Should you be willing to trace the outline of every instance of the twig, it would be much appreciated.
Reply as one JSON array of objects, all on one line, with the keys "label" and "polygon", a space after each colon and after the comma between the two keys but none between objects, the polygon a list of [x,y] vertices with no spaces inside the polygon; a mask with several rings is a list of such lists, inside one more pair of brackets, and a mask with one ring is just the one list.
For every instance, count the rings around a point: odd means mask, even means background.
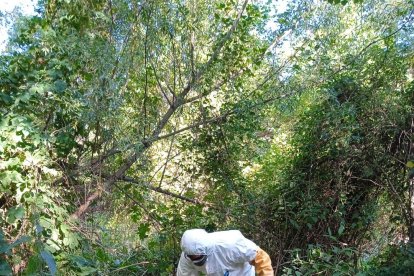
[{"label": "twig", "polygon": [[117,181],[122,181],[138,185],[142,186],[156,192],[164,194],[178,199],[196,204],[206,205],[208,204],[198,201],[200,200],[193,199],[179,195],[161,188],[152,186],[149,184],[145,183],[141,181],[136,180],[130,177],[129,177],[126,176],[121,179]]},{"label": "twig", "polygon": [[161,187],[165,174],[168,162],[169,162],[170,155],[172,150],[173,145],[175,136],[173,136],[171,140],[170,146],[168,152],[166,160],[164,166],[161,178],[160,179],[158,188],[162,188]]},{"label": "twig", "polygon": [[159,231],[162,226],[160,222],[158,220],[142,203],[138,201],[128,193],[120,187],[114,182],[113,185],[136,204],[143,209],[146,213],[155,223],[158,228],[157,230]]},{"label": "twig", "polygon": [[149,264],[151,262],[146,261],[142,261],[144,262],[141,262],[125,266],[118,268],[110,272],[113,272],[111,273],[116,272],[122,270],[129,267],[134,266]]}]

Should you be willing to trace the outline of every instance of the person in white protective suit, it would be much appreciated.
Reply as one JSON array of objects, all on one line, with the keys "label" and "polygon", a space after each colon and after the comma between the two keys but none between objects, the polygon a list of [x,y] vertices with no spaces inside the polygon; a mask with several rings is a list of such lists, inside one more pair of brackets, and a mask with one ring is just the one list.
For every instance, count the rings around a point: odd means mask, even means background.
[{"label": "person in white protective suit", "polygon": [[215,276],[273,276],[274,274],[268,254],[250,240],[246,238],[237,230],[233,230],[208,233],[202,229],[192,229],[184,232],[181,241],[181,247],[182,251],[177,269],[177,276],[196,276],[200,275]]}]

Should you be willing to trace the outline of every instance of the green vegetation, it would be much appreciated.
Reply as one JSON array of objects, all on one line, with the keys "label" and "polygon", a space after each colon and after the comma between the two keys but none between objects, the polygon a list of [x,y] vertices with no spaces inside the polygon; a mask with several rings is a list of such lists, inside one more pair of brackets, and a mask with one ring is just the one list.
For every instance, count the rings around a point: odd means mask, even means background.
[{"label": "green vegetation", "polygon": [[179,241],[184,229],[203,228],[209,231],[238,229],[268,252],[278,275],[412,275],[414,271],[414,35],[414,0],[360,1],[331,1],[291,0],[282,13],[277,2],[213,0],[182,1],[76,0],[39,1],[36,16],[9,15],[15,22],[7,48],[0,58],[0,275],[173,275],[180,253]]}]

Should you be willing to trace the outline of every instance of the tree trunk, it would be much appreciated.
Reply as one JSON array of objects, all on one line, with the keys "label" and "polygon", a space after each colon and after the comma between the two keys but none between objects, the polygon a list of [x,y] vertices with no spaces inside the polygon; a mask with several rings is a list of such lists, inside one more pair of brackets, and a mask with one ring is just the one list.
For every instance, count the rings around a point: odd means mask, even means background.
[{"label": "tree trunk", "polygon": [[409,218],[409,224],[408,228],[409,240],[410,243],[414,243],[414,178],[410,178],[409,181],[409,199],[410,203]]},{"label": "tree trunk", "polygon": [[[411,166],[409,166],[408,170],[408,174],[409,196],[409,220],[408,231],[409,241],[410,243],[414,243],[414,172],[413,174],[414,170]],[[408,152],[408,159],[411,163],[414,159],[413,155],[414,143],[413,139],[414,127],[414,118],[412,118],[411,121],[411,127],[408,138],[409,145]]]}]

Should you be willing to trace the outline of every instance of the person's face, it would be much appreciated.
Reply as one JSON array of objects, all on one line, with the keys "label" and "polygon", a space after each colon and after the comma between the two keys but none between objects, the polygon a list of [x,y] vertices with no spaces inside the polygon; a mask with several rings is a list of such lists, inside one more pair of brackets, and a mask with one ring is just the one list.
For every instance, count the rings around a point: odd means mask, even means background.
[{"label": "person's face", "polygon": [[199,260],[203,258],[203,255],[187,255],[187,256],[190,260],[195,261]]},{"label": "person's face", "polygon": [[207,256],[205,255],[187,255],[186,253],[186,257],[192,261],[194,265],[199,266],[203,266],[207,259]]}]

